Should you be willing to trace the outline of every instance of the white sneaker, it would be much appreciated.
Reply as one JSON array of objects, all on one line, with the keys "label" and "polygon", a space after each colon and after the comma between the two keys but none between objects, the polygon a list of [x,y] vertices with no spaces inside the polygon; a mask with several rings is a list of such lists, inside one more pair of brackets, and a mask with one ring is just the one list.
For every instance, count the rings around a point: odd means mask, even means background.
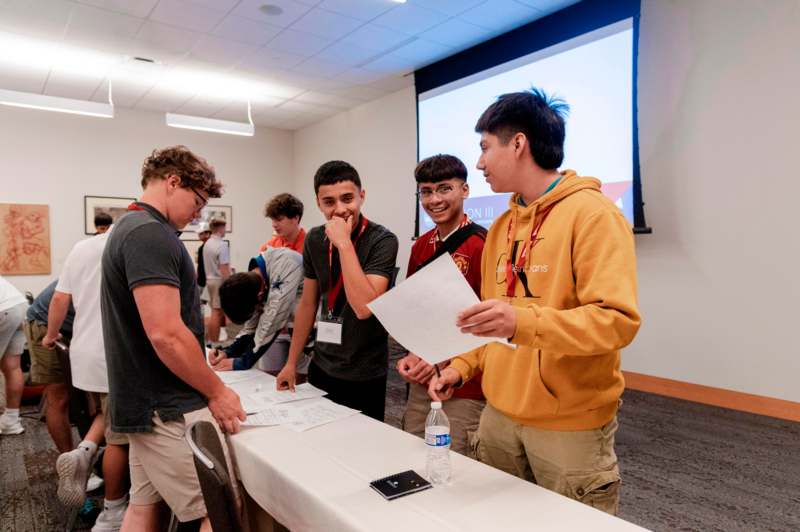
[{"label": "white sneaker", "polygon": [[88,479],[86,488],[86,492],[92,492],[102,487],[104,483],[104,479],[100,477],[93,472],[92,472]]},{"label": "white sneaker", "polygon": [[59,479],[57,494],[60,501],[68,507],[81,507],[86,497],[86,487],[94,456],[88,451],[79,447],[68,452],[63,453],[57,458],[56,466]]},{"label": "white sneaker", "polygon": [[0,434],[7,435],[14,435],[23,433],[25,429],[22,425],[19,418],[14,419],[13,421],[5,415],[0,416]]},{"label": "white sneaker", "polygon": [[127,504],[125,504],[113,509],[104,504],[103,510],[99,515],[94,525],[91,530],[93,532],[117,532],[120,530],[127,507]]}]

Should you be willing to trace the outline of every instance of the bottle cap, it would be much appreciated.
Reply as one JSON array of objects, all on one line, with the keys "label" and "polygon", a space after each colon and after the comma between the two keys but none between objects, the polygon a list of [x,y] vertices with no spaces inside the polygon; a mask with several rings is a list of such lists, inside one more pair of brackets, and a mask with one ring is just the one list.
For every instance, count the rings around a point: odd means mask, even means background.
[{"label": "bottle cap", "polygon": [[437,410],[442,408],[442,404],[441,401],[434,401],[432,402],[431,403],[431,409]]}]

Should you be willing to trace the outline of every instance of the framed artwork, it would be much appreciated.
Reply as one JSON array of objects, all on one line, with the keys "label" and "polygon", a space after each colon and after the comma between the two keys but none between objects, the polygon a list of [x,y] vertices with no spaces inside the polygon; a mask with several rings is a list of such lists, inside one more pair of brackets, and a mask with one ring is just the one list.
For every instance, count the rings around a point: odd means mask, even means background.
[{"label": "framed artwork", "polygon": [[46,275],[51,273],[51,253],[50,240],[49,205],[22,204],[0,203],[0,274],[9,275]]},{"label": "framed artwork", "polygon": [[231,233],[233,230],[232,206],[212,205],[207,205],[201,212],[200,217],[194,220],[183,229],[183,232],[197,233],[200,223],[207,222],[214,218],[223,218],[226,222],[226,233]]},{"label": "framed artwork", "polygon": [[[184,239],[183,242],[192,259],[192,260],[197,268],[197,254],[199,249],[203,242],[201,240],[189,239]],[[230,241],[226,239],[225,241],[230,249]]]},{"label": "framed artwork", "polygon": [[94,217],[98,214],[105,213],[110,215],[114,223],[123,215],[127,212],[128,206],[137,198],[127,197],[84,196],[85,234],[90,235],[94,235],[96,231],[94,225]]}]

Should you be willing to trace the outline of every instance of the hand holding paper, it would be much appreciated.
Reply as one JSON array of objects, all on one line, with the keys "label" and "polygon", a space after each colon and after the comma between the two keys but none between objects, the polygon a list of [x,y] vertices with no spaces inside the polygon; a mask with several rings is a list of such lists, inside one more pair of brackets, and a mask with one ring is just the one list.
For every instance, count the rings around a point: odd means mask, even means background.
[{"label": "hand holding paper", "polygon": [[448,253],[440,257],[393,289],[372,301],[367,305],[386,329],[399,343],[432,365],[476,348],[503,337],[494,338],[462,333],[457,324],[459,313],[481,303]]}]

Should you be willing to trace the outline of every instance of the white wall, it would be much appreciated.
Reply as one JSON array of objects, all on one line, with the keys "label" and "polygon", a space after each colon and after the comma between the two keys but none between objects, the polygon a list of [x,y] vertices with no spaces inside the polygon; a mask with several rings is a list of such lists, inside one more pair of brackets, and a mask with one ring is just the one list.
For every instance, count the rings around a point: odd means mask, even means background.
[{"label": "white wall", "polygon": [[317,208],[312,178],[320,164],[333,159],[346,160],[358,170],[366,194],[363,211],[369,219],[389,228],[398,236],[400,247],[398,263],[404,276],[413,235],[414,221],[415,184],[413,173],[416,163],[416,113],[413,88],[408,88],[339,114],[322,122],[297,131],[294,138],[294,152],[295,192],[305,205],[303,225],[308,228],[321,224],[324,219]]},{"label": "white wall", "polygon": [[639,117],[643,184],[648,221],[656,233],[637,238],[643,327],[633,347],[626,352],[624,366],[632,371],[800,402],[800,349],[793,336],[799,320],[800,282],[796,274],[800,253],[794,216],[800,187],[796,170],[797,130],[800,119],[800,57],[797,53],[797,37],[800,33],[800,11],[796,0],[705,0],[701,2],[644,0],[642,13],[639,65]]},{"label": "white wall", "polygon": [[52,276],[8,276],[9,280],[20,289],[36,293],[57,276],[70,249],[84,234],[84,195],[140,197],[140,171],[143,160],[156,147],[184,144],[211,163],[225,186],[225,196],[211,203],[233,206],[233,232],[227,235],[231,242],[232,264],[238,269],[245,268],[248,260],[271,233],[271,227],[263,215],[263,205],[270,196],[292,188],[292,132],[259,128],[254,137],[240,137],[168,128],[161,114],[118,109],[115,119],[103,119],[40,111],[0,107],[0,202],[50,204]]},{"label": "white wall", "polygon": [[[793,334],[798,321],[800,247],[791,216],[800,193],[795,161],[800,104],[795,92],[800,83],[800,64],[795,37],[800,34],[800,11],[795,0],[750,1],[706,0],[702,2],[644,0],[639,54],[639,117],[642,169],[647,218],[655,234],[637,236],[640,294],[644,323],[636,340],[622,355],[625,370],[800,402],[800,351]],[[413,179],[416,145],[414,93],[409,88],[295,133],[295,188],[309,208],[308,225],[322,220],[313,207],[312,173],[321,162],[338,157],[352,162],[364,177],[368,200],[364,211],[399,234],[401,245],[400,269],[405,270],[414,216]]]}]

